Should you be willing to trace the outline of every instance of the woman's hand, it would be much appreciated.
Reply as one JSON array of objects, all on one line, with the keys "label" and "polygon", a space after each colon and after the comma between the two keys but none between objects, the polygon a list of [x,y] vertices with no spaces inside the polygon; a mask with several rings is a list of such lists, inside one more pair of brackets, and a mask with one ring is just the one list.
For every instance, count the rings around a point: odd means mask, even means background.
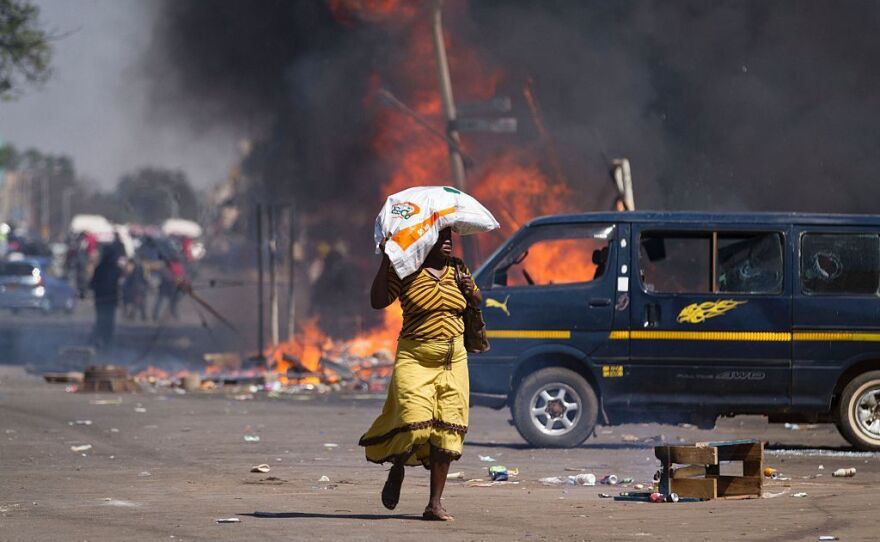
[{"label": "woman's hand", "polygon": [[474,305],[479,305],[482,301],[481,297],[477,291],[476,286],[470,274],[463,274],[460,278],[459,284],[467,301]]}]

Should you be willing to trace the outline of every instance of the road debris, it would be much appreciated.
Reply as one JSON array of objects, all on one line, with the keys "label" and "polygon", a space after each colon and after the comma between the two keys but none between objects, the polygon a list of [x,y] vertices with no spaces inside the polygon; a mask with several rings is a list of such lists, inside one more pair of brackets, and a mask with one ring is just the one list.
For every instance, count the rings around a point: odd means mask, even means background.
[{"label": "road debris", "polygon": [[819,541],[835,541],[840,540],[839,537],[832,535],[820,535],[818,538]]},{"label": "road debris", "polygon": [[617,485],[619,481],[618,477],[614,474],[609,474],[602,478],[600,482],[601,484],[606,485]]},{"label": "road debris", "polygon": [[86,444],[82,445],[74,445],[70,447],[71,451],[76,452],[82,452],[87,451],[92,449],[92,445],[90,444]]},{"label": "road debris", "polygon": [[466,478],[463,472],[461,471],[457,471],[459,472],[449,473],[447,476],[447,480],[465,480]]},{"label": "road debris", "polygon": [[572,476],[568,476],[568,482],[575,485],[590,486],[595,486],[597,482],[597,479],[595,475],[591,473],[583,473],[576,475]]},{"label": "road debris", "polygon": [[478,457],[481,462],[494,462],[497,460],[496,459],[490,456],[486,455],[486,456],[478,454]]},{"label": "road debris", "polygon": [[121,396],[113,399],[98,399],[90,400],[89,403],[91,405],[118,405],[123,403]]},{"label": "road debris", "polygon": [[808,496],[808,493],[804,492],[798,492],[794,493],[790,496],[797,498],[803,498]]},{"label": "road debris", "polygon": [[72,426],[74,425],[89,426],[93,424],[92,420],[76,420],[68,422],[68,425]]},{"label": "road debris", "polygon": [[488,470],[490,477],[492,481],[507,481],[509,477],[508,470],[506,466],[500,465],[494,465],[490,467],[489,466]]},{"label": "road debris", "polygon": [[259,464],[261,465],[256,465],[251,468],[250,472],[255,473],[268,473],[270,470],[270,466],[267,464]]},{"label": "road debris", "polygon": [[330,482],[330,478],[328,476],[324,475],[322,475],[318,480],[318,482]]},{"label": "road debris", "polygon": [[220,518],[215,520],[218,524],[239,523],[240,523],[240,519],[236,517],[232,517],[228,518]]},{"label": "road debris", "polygon": [[339,445],[335,443],[324,443],[323,446],[328,449],[331,449],[338,448]]},{"label": "road debris", "polygon": [[261,440],[259,435],[251,434],[245,434],[243,438],[245,442],[260,442],[260,439]]},{"label": "road debris", "polygon": [[856,474],[856,468],[842,468],[835,470],[832,474],[833,477],[854,477]]}]

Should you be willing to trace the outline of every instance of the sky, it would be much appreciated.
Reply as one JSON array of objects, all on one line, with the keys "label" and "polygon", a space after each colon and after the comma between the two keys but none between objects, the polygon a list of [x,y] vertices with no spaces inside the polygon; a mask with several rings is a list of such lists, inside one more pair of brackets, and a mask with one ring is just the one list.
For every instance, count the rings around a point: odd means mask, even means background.
[{"label": "sky", "polygon": [[148,96],[149,89],[139,66],[141,55],[150,44],[155,4],[148,0],[35,0],[41,11],[41,24],[53,35],[61,37],[54,43],[53,76],[40,90],[28,89],[23,96],[12,102],[0,102],[0,139],[21,148],[34,147],[43,152],[72,156],[79,175],[106,189],[113,187],[121,175],[144,166],[182,169],[195,187],[207,187],[223,179],[238,157],[234,132],[199,132],[184,122],[166,118],[158,119],[152,113]]}]

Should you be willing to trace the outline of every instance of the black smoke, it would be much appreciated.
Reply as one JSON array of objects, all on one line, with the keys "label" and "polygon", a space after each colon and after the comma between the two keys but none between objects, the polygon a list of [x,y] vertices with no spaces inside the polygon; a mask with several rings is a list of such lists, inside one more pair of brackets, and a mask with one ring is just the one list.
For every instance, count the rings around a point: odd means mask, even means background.
[{"label": "black smoke", "polygon": [[[876,127],[880,118],[880,40],[876,39],[880,4],[868,1],[663,1],[573,2],[566,0],[473,0],[448,26],[452,46],[469,45],[507,72],[504,90],[514,97],[523,133],[499,144],[519,145],[534,130],[519,93],[529,77],[572,187],[588,194],[585,203],[607,188],[607,159],[623,155],[632,159],[638,204],[641,208],[873,212],[880,192],[872,162],[880,145]],[[160,109],[208,125],[221,123],[260,130],[249,168],[265,191],[275,197],[298,195],[317,203],[354,196],[378,205],[377,185],[381,180],[369,144],[374,113],[364,102],[373,72],[393,77],[397,51],[407,43],[393,26],[370,21],[336,21],[323,1],[164,1],[147,64],[157,77],[156,102]]]}]

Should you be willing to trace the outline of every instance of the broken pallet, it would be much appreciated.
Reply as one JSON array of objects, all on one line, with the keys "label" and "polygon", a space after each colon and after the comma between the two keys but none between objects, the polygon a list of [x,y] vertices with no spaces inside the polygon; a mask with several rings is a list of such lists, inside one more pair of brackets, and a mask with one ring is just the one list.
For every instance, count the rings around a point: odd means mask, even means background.
[{"label": "broken pallet", "polygon": [[[763,443],[753,440],[730,441],[698,443],[692,445],[670,446],[655,446],[655,455],[661,462],[660,492],[666,494],[674,492],[680,496],[705,499],[728,498],[758,498],[762,495],[763,473]],[[720,475],[720,462],[741,461],[743,476]],[[674,465],[683,465],[677,469]]]}]

